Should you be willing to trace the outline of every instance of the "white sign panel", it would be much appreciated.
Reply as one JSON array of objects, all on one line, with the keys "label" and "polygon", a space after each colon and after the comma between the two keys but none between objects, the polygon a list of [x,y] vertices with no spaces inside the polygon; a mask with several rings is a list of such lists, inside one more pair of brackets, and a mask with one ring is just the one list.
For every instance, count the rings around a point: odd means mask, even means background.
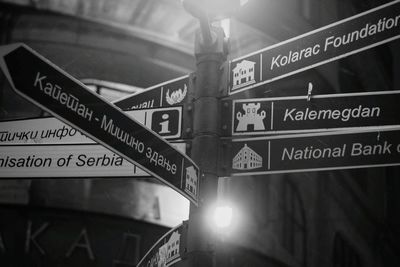
[{"label": "white sign panel", "polygon": [[[48,144],[61,143],[65,144],[74,143],[78,144],[83,143],[96,143],[74,128],[62,122],[55,118],[37,118],[35,119],[29,119],[0,122],[0,144]],[[125,113],[130,116],[146,127],[154,131],[166,139],[175,139],[181,137],[182,111],[182,107],[176,106],[172,107],[129,111]]]},{"label": "white sign panel", "polygon": [[[74,144],[66,145],[54,144],[52,145],[49,144],[45,145],[0,145],[0,178],[16,178],[53,177],[140,177],[149,176],[149,174],[121,157],[100,145],[96,144]],[[173,143],[172,145],[181,152],[185,153],[185,143]]]}]

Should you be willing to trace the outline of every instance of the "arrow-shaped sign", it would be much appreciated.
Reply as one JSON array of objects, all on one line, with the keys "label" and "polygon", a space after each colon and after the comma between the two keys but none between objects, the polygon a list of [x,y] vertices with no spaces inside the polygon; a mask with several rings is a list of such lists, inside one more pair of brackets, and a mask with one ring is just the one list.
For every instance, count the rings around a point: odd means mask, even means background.
[{"label": "arrow-shaped sign", "polygon": [[[292,135],[275,136],[240,139],[235,139],[225,146],[229,148],[229,153],[223,157],[226,159],[225,166],[230,166],[230,169],[223,175],[230,176],[265,175],[266,174],[346,169],[392,166],[400,165],[400,131],[398,126],[391,129],[381,129],[373,131],[341,131],[322,133],[312,133]],[[227,169],[223,169],[222,173]]]},{"label": "arrow-shaped sign", "polygon": [[119,109],[88,89],[80,82],[25,45],[21,44],[15,44],[0,48],[0,66],[14,91],[66,123],[78,129],[91,138],[132,163],[136,164],[158,179],[172,187],[197,205],[199,188],[197,180],[201,171],[191,159],[174,148],[153,131],[147,129]]},{"label": "arrow-shaped sign", "polygon": [[[49,117],[47,118],[34,118],[8,121],[0,122],[0,145],[5,144],[49,144],[53,143],[64,144],[72,143],[79,144],[95,143],[94,141],[80,133],[79,131],[61,122],[55,118]],[[176,105],[175,107],[152,109],[146,109],[127,111],[125,113],[149,129],[155,132],[167,140],[180,139],[181,135],[182,107]]]},{"label": "arrow-shaped sign", "polygon": [[300,72],[365,50],[400,38],[400,23],[399,19],[400,5],[400,1],[397,0],[345,19],[336,22],[326,26],[293,38],[250,54],[233,60],[230,64],[230,77],[229,94],[233,94],[256,87]]},{"label": "arrow-shaped sign", "polygon": [[190,76],[186,75],[181,77],[158,84],[150,87],[141,92],[121,98],[114,102],[114,104],[124,110],[131,110],[147,108],[168,107],[176,105],[182,105],[188,99],[189,83],[189,77]]},{"label": "arrow-shaped sign", "polygon": [[340,94],[314,95],[309,101],[305,96],[296,96],[269,98],[263,98],[232,100],[224,100],[222,107],[223,136],[256,135],[329,131],[350,129],[350,128],[383,127],[400,126],[400,91],[381,91]]},{"label": "arrow-shaped sign", "polygon": [[182,256],[186,251],[187,228],[188,226],[187,221],[184,221],[183,223],[172,229],[162,236],[150,249],[135,267],[156,266],[170,266],[182,260]]}]

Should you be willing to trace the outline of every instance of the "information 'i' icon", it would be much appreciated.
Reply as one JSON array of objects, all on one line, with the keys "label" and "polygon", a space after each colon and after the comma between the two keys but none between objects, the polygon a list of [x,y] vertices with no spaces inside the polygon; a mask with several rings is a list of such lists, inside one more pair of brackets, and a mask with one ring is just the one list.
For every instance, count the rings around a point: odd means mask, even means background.
[{"label": "information 'i' icon", "polygon": [[170,133],[169,126],[169,114],[163,114],[162,117],[163,121],[158,124],[161,126],[161,129],[159,133],[162,134]]}]

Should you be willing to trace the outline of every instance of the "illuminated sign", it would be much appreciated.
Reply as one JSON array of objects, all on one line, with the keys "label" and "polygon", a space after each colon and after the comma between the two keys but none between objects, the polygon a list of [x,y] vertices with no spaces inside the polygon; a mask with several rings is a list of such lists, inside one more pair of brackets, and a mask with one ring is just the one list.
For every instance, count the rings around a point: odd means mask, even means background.
[{"label": "illuminated sign", "polygon": [[[224,163],[230,167],[227,173],[225,172],[224,176],[258,175],[277,173],[283,173],[313,171],[376,167],[400,165],[400,131],[398,126],[395,130],[384,129],[373,131],[342,131],[322,133],[313,133],[293,135],[261,137],[257,138],[237,139],[231,140],[230,149],[226,158],[229,161]],[[221,170],[221,174],[225,171]]]},{"label": "illuminated sign", "polygon": [[222,121],[225,136],[252,135],[280,134],[284,133],[317,132],[372,127],[383,127],[400,126],[400,91],[375,91],[370,92],[342,94],[320,95],[315,95],[308,101],[306,96],[302,96],[267,98],[232,100],[224,100],[223,106]]},{"label": "illuminated sign", "polygon": [[230,62],[230,75],[229,94],[233,94],[254,88],[259,86],[300,72],[365,50],[400,38],[400,24],[399,20],[400,8],[400,1],[394,1],[342,20],[266,48],[236,59]]}]

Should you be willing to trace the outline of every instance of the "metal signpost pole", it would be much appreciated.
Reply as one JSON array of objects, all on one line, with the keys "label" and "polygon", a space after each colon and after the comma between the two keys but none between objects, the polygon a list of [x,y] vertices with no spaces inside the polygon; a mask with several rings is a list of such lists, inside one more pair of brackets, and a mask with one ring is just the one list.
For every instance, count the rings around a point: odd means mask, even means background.
[{"label": "metal signpost pole", "polygon": [[218,28],[212,27],[208,29],[204,26],[204,22],[208,23],[207,18],[199,18],[201,21],[201,31],[196,32],[195,48],[195,52],[197,68],[195,80],[193,127],[193,137],[191,158],[200,165],[203,171],[199,180],[201,189],[199,207],[191,204],[189,218],[187,248],[187,266],[197,266],[208,267],[215,266],[215,247],[212,240],[211,228],[206,219],[208,212],[217,199],[217,188],[218,184],[217,167],[219,150],[220,134],[220,120],[218,115],[220,111],[219,87],[221,74],[221,65],[226,59],[226,52],[224,48],[224,33],[222,28]]}]

